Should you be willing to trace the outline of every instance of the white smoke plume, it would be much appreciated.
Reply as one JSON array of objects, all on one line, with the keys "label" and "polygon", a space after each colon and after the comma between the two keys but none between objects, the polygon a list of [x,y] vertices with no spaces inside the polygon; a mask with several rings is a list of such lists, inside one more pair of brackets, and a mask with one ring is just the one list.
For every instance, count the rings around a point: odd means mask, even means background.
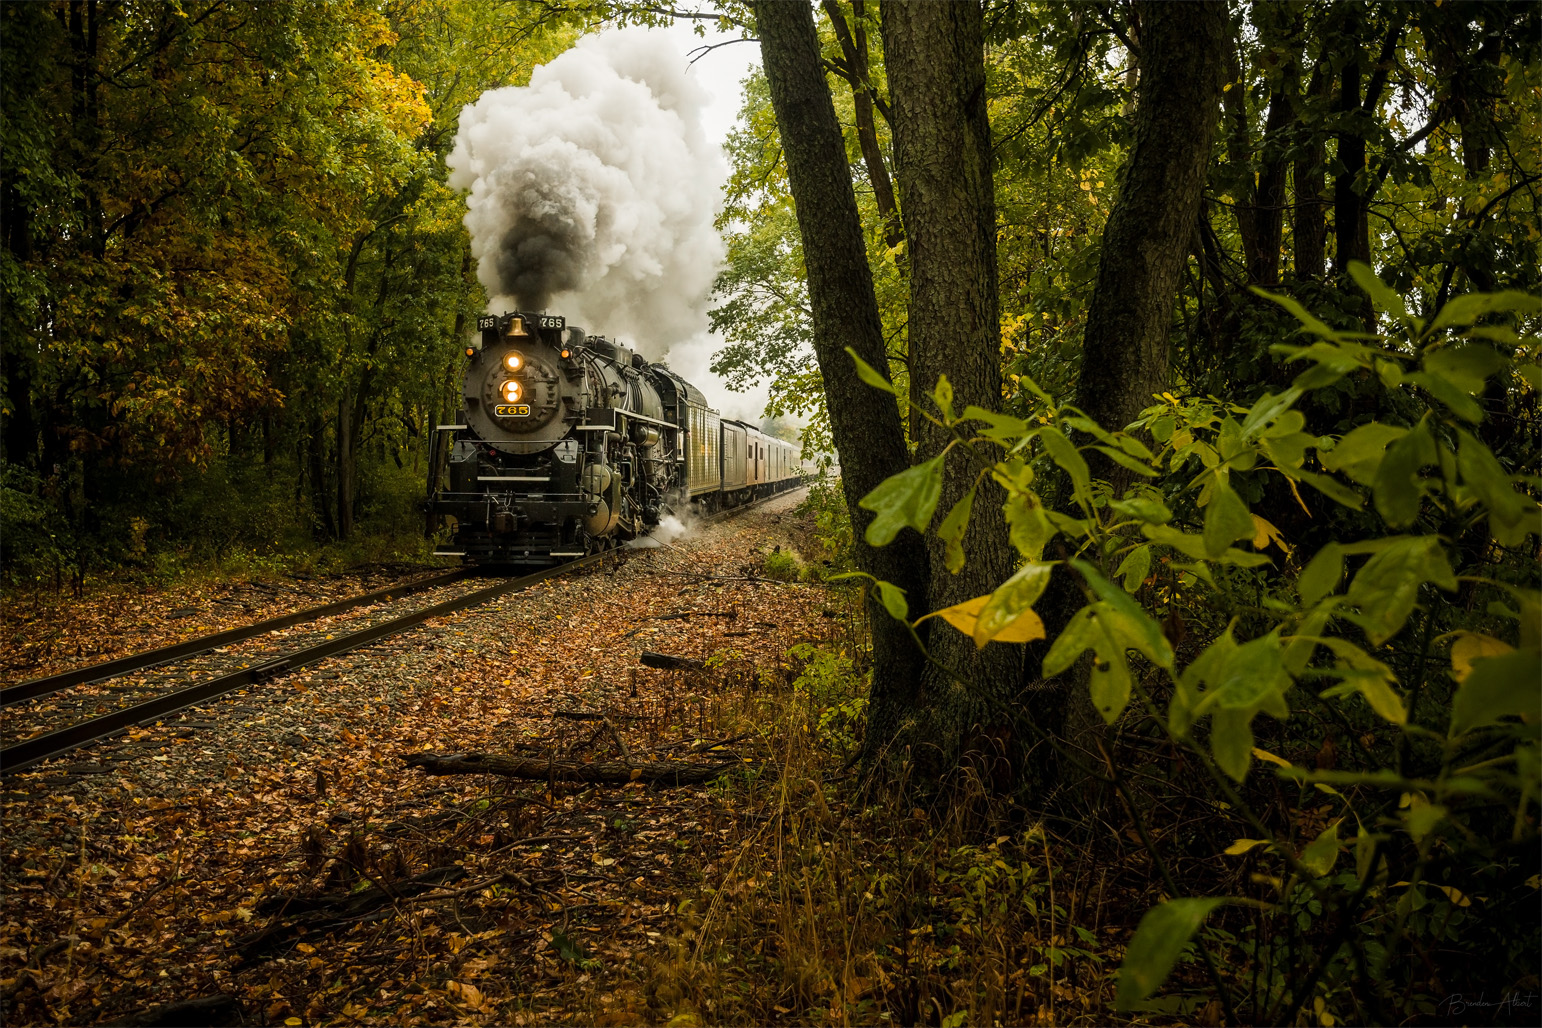
[{"label": "white smoke plume", "polygon": [[533,72],[529,86],[490,90],[462,111],[455,147],[448,158],[451,187],[470,190],[466,222],[491,310],[548,309],[575,324],[634,345],[653,359],[706,330],[706,299],[725,252],[713,224],[726,171],[719,147],[705,137],[699,119],[711,96],[687,75],[684,57],[666,35],[636,28],[586,36],[572,49]]}]

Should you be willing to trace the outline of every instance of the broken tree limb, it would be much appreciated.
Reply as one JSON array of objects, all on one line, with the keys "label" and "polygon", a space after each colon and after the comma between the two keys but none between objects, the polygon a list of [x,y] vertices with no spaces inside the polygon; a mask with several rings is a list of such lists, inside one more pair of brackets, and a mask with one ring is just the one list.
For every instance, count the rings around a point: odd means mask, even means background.
[{"label": "broken tree limb", "polygon": [[711,764],[680,761],[643,761],[632,763],[617,761],[599,761],[588,763],[566,758],[543,759],[480,753],[438,754],[425,752],[407,754],[402,758],[406,764],[432,775],[467,774],[488,774],[536,781],[549,780],[586,783],[621,784],[636,781],[665,785],[686,785],[704,782],[743,765],[739,759]]},{"label": "broken tree limb", "polygon": [[643,665],[648,667],[669,670],[684,669],[701,670],[706,667],[705,662],[692,658],[678,657],[644,650],[640,658]]}]

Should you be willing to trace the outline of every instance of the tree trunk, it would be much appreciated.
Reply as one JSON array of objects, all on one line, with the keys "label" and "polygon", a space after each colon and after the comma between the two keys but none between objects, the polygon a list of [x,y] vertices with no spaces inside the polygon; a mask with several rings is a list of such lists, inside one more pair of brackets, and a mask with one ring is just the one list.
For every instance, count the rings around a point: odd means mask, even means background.
[{"label": "tree trunk", "polygon": [[[898,408],[889,396],[860,382],[844,349],[847,345],[878,372],[887,374],[888,359],[842,136],[823,71],[811,8],[804,4],[762,0],[754,4],[766,76],[780,133],[804,251],[812,316],[813,343],[821,371],[834,444],[841,457],[843,489],[855,533],[855,558],[859,569],[906,590],[911,599],[924,599],[927,577],[925,551],[902,545],[872,548],[862,538],[874,515],[857,505],[862,496],[909,465]],[[874,671],[863,757],[870,762],[885,750],[910,710],[918,687],[922,660],[905,629],[874,602],[872,618]]]},{"label": "tree trunk", "polygon": [[356,445],[348,393],[345,386],[337,405],[335,462],[336,466],[336,516],[337,538],[341,540],[350,538],[353,528],[353,504],[355,487]]},{"label": "tree trunk", "polygon": [[[982,18],[979,4],[882,1],[880,11],[893,117],[895,156],[910,252],[909,330],[913,394],[924,398],[945,373],[952,387],[954,412],[972,404],[993,411],[1001,404],[1000,340],[990,128],[987,116]],[[925,639],[935,662],[925,670],[915,738],[929,747],[937,772],[951,769],[967,746],[970,729],[1001,717],[1020,680],[1022,648],[994,643],[979,651],[968,636],[934,618]],[[988,478],[980,487],[965,540],[966,562],[957,575],[946,570],[945,545],[932,531],[926,537],[930,575],[925,612],[912,601],[912,616],[956,604],[991,591],[1012,574],[1014,558],[1002,512],[1003,495]],[[963,452],[950,455],[938,509],[940,519],[973,485],[980,466]],[[923,419],[916,437],[918,461],[941,454],[954,434]],[[917,745],[919,767],[932,763]],[[967,692],[952,675],[972,683]],[[940,415],[930,398],[920,401]]]},{"label": "tree trunk", "polygon": [[[1293,170],[1294,203],[1292,209],[1292,229],[1295,278],[1303,280],[1321,280],[1324,274],[1326,241],[1325,203],[1322,195],[1325,171],[1325,148],[1323,136],[1314,130],[1308,140],[1298,148]],[[1306,94],[1306,102],[1322,107],[1326,106],[1332,83],[1332,76],[1325,63],[1319,63],[1314,70]]]},{"label": "tree trunk", "polygon": [[1142,74],[1132,150],[1104,234],[1094,291],[1088,311],[1076,404],[1109,430],[1125,427],[1168,385],[1168,334],[1177,287],[1194,232],[1216,122],[1226,25],[1225,6],[1216,0],[1190,4],[1142,3]]}]

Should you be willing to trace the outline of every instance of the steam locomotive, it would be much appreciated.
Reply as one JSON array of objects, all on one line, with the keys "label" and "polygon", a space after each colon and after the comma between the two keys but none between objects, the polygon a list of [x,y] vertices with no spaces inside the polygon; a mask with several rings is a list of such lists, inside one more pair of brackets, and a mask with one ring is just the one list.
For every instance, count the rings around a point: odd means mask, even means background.
[{"label": "steam locomotive", "polygon": [[439,553],[472,563],[543,567],[595,553],[644,534],[667,515],[734,506],[798,485],[793,446],[709,408],[701,392],[671,371],[606,338],[588,335],[559,316],[517,312],[478,319],[479,338],[467,346],[461,413],[454,424],[436,426],[431,450],[428,512],[453,519],[454,537]]}]

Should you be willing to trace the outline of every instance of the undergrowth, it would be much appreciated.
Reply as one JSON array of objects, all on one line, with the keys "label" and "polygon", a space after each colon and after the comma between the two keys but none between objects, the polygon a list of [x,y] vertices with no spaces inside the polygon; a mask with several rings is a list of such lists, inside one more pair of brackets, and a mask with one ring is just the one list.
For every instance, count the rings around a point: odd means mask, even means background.
[{"label": "undergrowth", "polygon": [[[754,732],[774,756],[774,768],[717,785],[736,825],[715,868],[702,868],[703,885],[678,903],[668,955],[649,968],[654,1013],[671,1025],[767,1023],[969,1025],[1096,1022],[1111,998],[1109,975],[1118,962],[1109,945],[1128,926],[1107,916],[1108,882],[1089,865],[1068,860],[1055,836],[1008,799],[989,796],[981,780],[966,770],[954,780],[946,803],[921,806],[904,780],[876,788],[852,770],[866,706],[869,673],[853,620],[833,640],[795,644],[780,667],[745,676],[718,667],[726,688],[710,712],[713,734],[724,737]],[[855,599],[842,591],[833,602],[855,612]]]}]

